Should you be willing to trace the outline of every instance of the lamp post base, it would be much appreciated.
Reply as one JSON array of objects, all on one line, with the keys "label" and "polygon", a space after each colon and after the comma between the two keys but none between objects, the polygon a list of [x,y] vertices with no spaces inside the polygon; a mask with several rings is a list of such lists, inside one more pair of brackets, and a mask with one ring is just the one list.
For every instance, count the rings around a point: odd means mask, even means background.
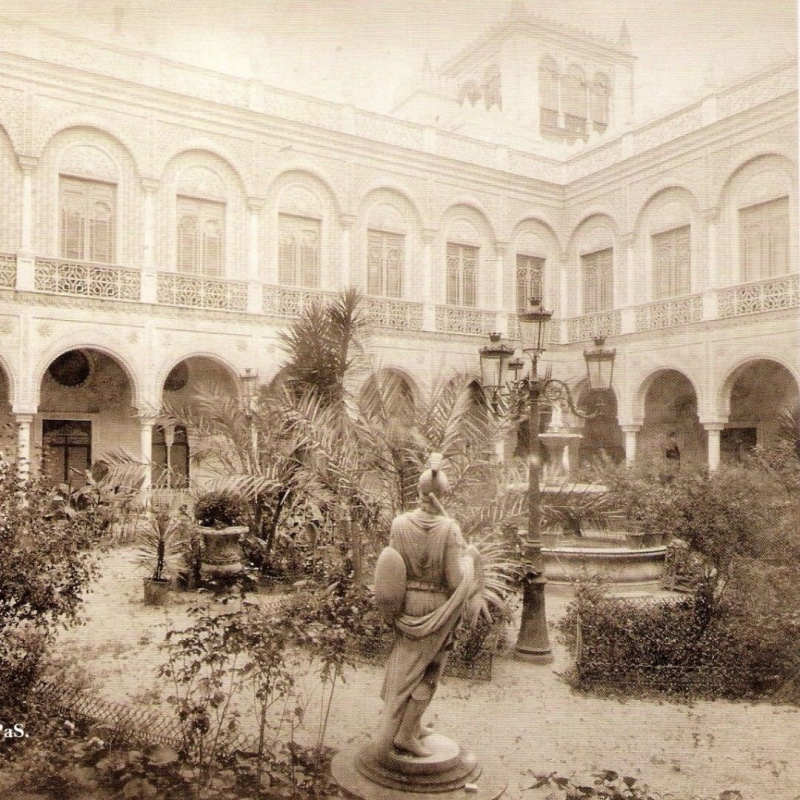
[{"label": "lamp post base", "polygon": [[547,581],[542,575],[526,578],[524,583],[522,617],[520,632],[514,650],[515,657],[530,663],[543,664],[552,663],[554,659],[550,646],[548,635],[545,608],[544,588]]}]

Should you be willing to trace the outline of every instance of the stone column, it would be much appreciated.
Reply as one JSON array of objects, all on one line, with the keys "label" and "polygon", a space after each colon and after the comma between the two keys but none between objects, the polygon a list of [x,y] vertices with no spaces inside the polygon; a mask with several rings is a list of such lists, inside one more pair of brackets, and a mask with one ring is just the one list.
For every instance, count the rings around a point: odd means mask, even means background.
[{"label": "stone column", "polygon": [[356,219],[355,215],[349,214],[340,214],[341,238],[341,261],[339,273],[339,285],[343,290],[354,284],[354,277],[352,273],[351,254],[351,234],[353,225]]},{"label": "stone column", "polygon": [[433,269],[432,262],[432,254],[433,244],[437,231],[430,229],[422,230],[423,252],[421,278],[419,289],[420,297],[423,303],[423,330],[433,331],[436,329],[435,314],[435,301],[432,274]]},{"label": "stone column", "polygon": [[173,425],[166,425],[164,428],[164,433],[166,457],[166,470],[167,488],[171,489],[172,480],[171,471],[171,450],[174,443],[174,436],[175,430]]},{"label": "stone column", "polygon": [[146,494],[150,491],[152,482],[151,477],[152,439],[153,422],[142,420],[140,422],[140,446],[143,464],[143,470],[142,474],[143,478],[141,491]]},{"label": "stone column", "polygon": [[18,159],[22,174],[21,230],[20,243],[20,250],[18,255],[17,268],[16,289],[23,291],[32,291],[35,287],[35,257],[33,251],[33,229],[34,225],[33,190],[33,175],[38,164],[38,158],[27,156],[19,156]]},{"label": "stone column", "polygon": [[625,435],[625,451],[626,465],[631,466],[634,464],[636,456],[637,438],[637,432],[641,429],[641,425],[620,425],[621,428]]},{"label": "stone column", "polygon": [[143,178],[141,183],[143,192],[143,248],[141,298],[142,302],[151,303],[157,303],[157,271],[155,263],[155,199],[159,184],[158,180],[151,178]]},{"label": "stone column", "polygon": [[508,246],[508,242],[498,242],[494,244],[496,260],[495,258],[494,291],[494,307],[497,312],[496,319],[496,331],[505,334],[508,332],[508,316],[504,301],[505,275],[505,259]]},{"label": "stone column", "polygon": [[635,233],[629,233],[620,237],[620,242],[622,246],[622,261],[619,272],[624,281],[615,282],[615,308],[633,305],[637,302],[635,291],[636,287],[636,270],[634,245]]},{"label": "stone column", "polygon": [[31,446],[31,433],[34,414],[28,413],[15,413],[14,418],[17,425],[17,462],[19,475],[24,478],[30,474],[32,449]]},{"label": "stone column", "polygon": [[712,423],[704,423],[703,426],[707,434],[707,449],[708,467],[709,471],[715,471],[719,468],[721,453],[721,432],[725,427],[725,423],[717,422]]},{"label": "stone column", "polygon": [[713,207],[704,211],[703,216],[706,226],[706,258],[707,270],[705,275],[701,277],[699,286],[703,288],[703,320],[716,319],[718,315],[716,289],[720,284],[720,279],[718,261],[718,251],[719,207]]},{"label": "stone column", "polygon": [[259,217],[265,202],[260,198],[249,197],[247,201],[247,223],[248,237],[247,260],[248,298],[247,310],[251,313],[259,314],[262,308],[261,287],[259,235]]}]

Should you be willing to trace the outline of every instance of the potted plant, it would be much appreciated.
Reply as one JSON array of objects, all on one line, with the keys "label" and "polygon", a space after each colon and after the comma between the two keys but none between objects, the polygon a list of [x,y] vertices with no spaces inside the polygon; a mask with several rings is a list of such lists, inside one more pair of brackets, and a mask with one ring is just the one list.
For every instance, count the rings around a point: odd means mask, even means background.
[{"label": "potted plant", "polygon": [[180,520],[174,520],[167,508],[157,508],[147,522],[147,526],[139,536],[139,563],[150,572],[149,577],[144,578],[144,601],[146,605],[163,605],[167,604],[170,582],[166,575],[167,568],[172,566],[174,560],[181,551],[184,530]]}]

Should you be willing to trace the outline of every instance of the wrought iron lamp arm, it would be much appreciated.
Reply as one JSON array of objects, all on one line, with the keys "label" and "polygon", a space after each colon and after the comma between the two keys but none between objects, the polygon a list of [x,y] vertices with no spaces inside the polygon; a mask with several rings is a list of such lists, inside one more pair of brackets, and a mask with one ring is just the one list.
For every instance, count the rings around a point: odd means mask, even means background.
[{"label": "wrought iron lamp arm", "polygon": [[580,409],[574,403],[571,391],[567,383],[562,380],[548,377],[540,379],[537,379],[540,392],[550,401],[560,400],[565,394],[570,412],[581,419],[590,419],[599,416],[601,409],[598,409],[592,412],[587,412]]}]

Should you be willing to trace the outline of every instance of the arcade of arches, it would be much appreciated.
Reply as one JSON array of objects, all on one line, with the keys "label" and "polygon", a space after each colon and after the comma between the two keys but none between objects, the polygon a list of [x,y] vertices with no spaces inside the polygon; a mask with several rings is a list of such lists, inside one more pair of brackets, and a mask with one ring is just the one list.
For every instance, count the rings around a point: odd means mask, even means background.
[{"label": "arcade of arches", "polygon": [[[107,454],[121,449],[135,456],[148,455],[143,487],[181,489],[203,481],[202,470],[190,465],[190,454],[197,445],[197,433],[180,427],[161,426],[138,412],[130,375],[119,361],[103,351],[89,346],[68,350],[52,360],[41,379],[36,413],[17,413],[11,409],[12,388],[7,374],[0,369],[0,452],[16,452],[35,469],[41,468],[55,483],[83,484],[87,472]],[[735,463],[757,444],[769,443],[781,411],[800,406],[798,382],[786,367],[771,359],[754,359],[735,368],[710,396],[713,402],[699,400],[697,388],[687,375],[669,367],[652,374],[640,388],[640,423],[620,425],[617,412],[618,398],[612,390],[599,397],[578,386],[578,404],[592,416],[578,426],[582,437],[569,454],[570,464],[585,463],[603,454],[618,462],[638,458],[677,458],[682,463],[718,467],[720,463]],[[167,374],[161,389],[161,401],[169,405],[186,404],[199,391],[221,392],[235,399],[241,394],[237,379],[223,364],[207,356],[192,356],[176,363]],[[412,409],[416,390],[398,372],[398,398]],[[521,450],[510,441],[504,451],[509,454]],[[703,414],[702,408],[717,408],[716,415]]]}]

